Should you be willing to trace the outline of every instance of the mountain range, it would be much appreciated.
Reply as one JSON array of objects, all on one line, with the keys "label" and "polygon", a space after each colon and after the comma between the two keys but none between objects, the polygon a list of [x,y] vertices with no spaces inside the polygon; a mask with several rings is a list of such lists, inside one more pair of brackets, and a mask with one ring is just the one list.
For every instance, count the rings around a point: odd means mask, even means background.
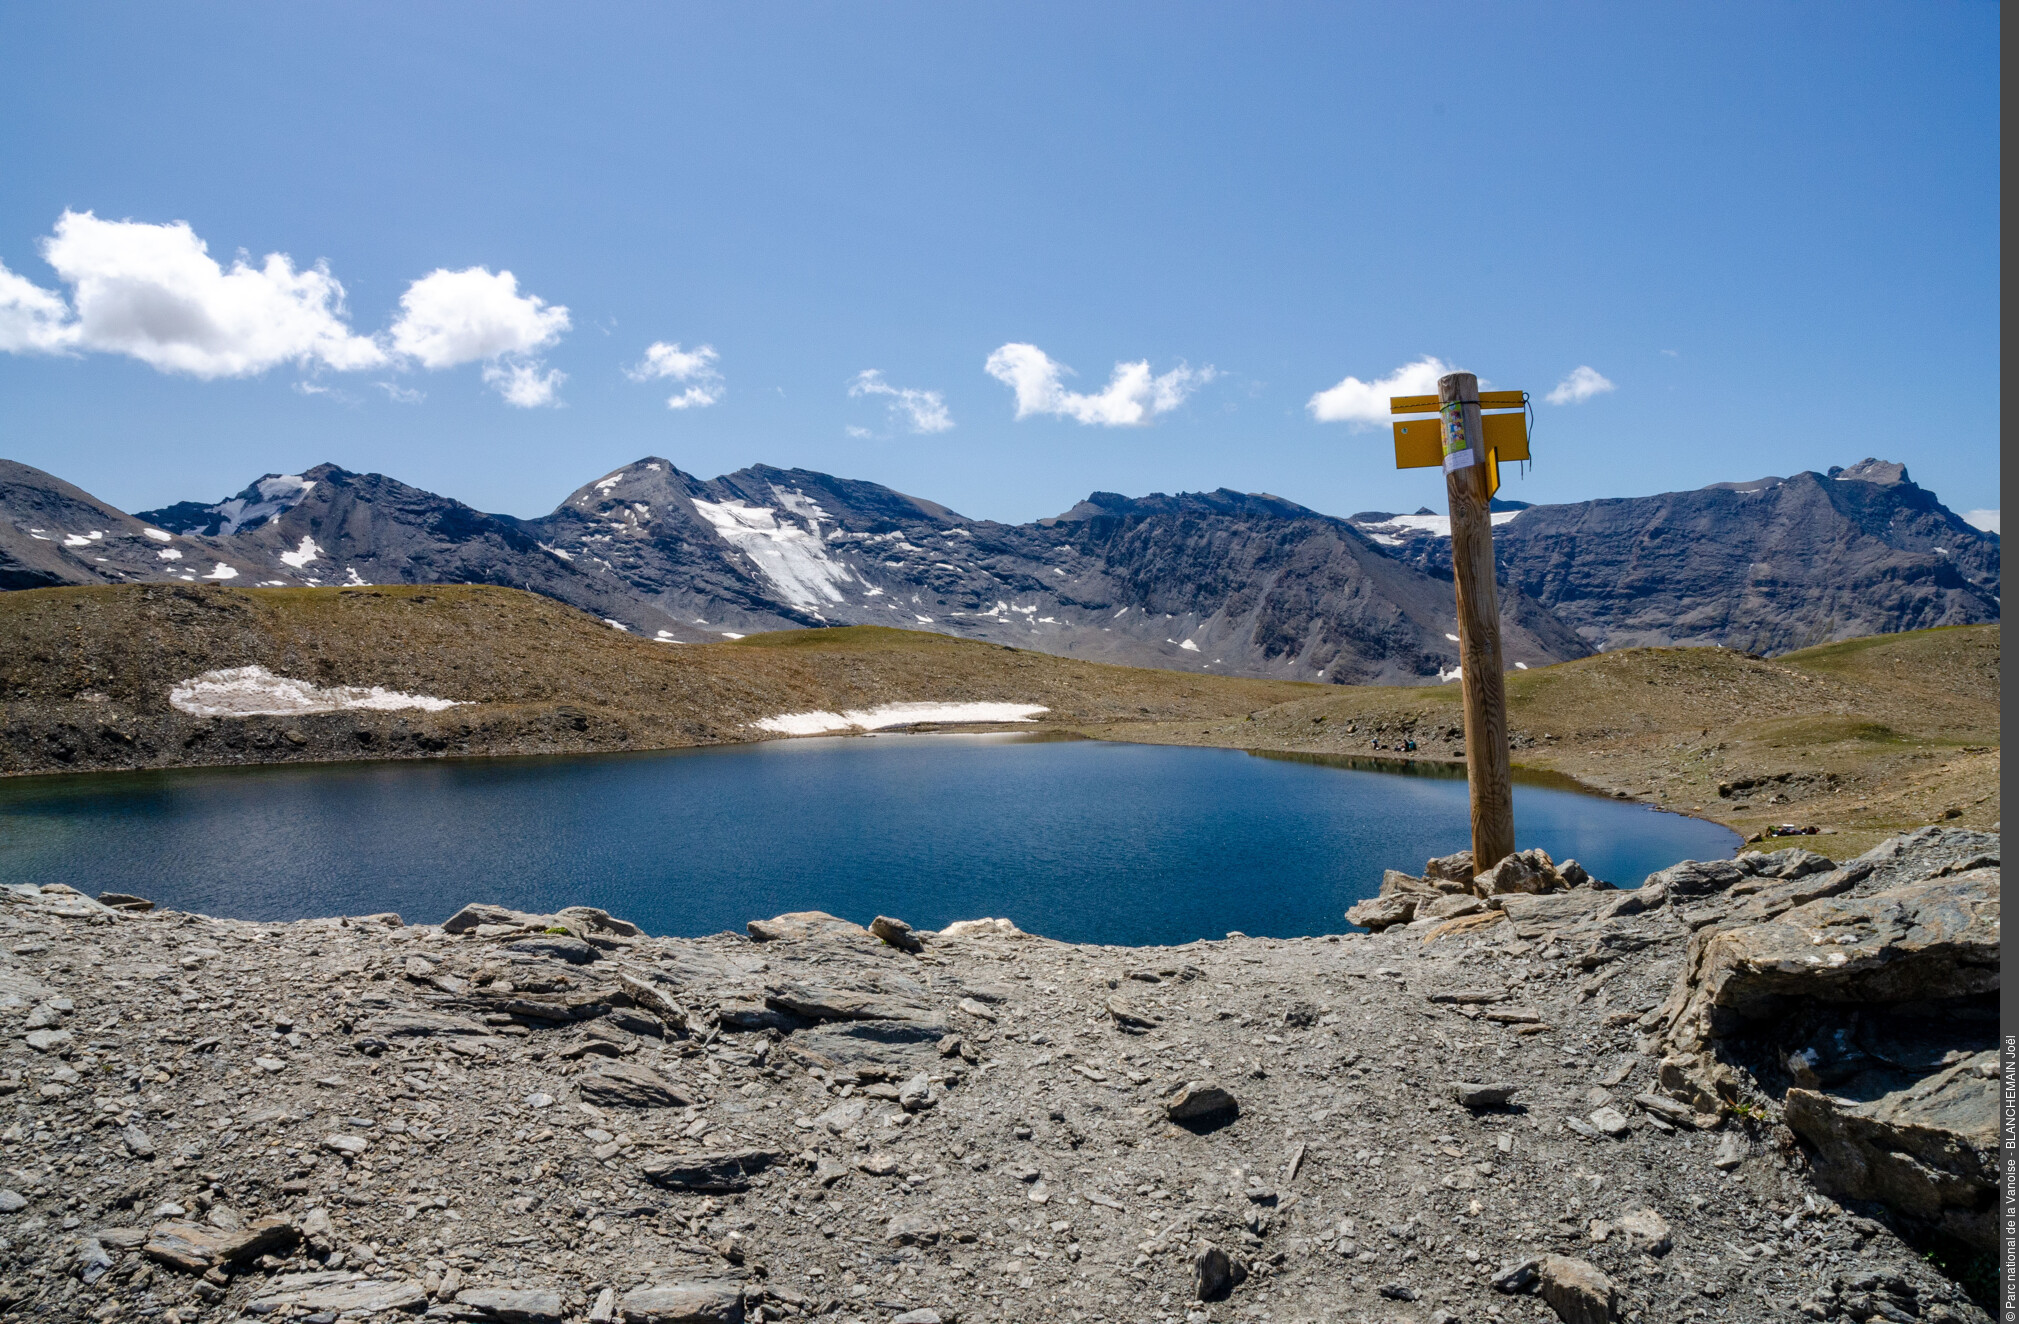
[{"label": "mountain range", "polygon": [[[1447,520],[1429,511],[1328,516],[1275,496],[1222,490],[1136,498],[1097,492],[1059,516],[1016,526],[976,519],[876,484],[760,465],[705,482],[651,456],[586,484],[540,519],[493,515],[383,476],[321,465],[300,474],[266,474],[233,497],[128,514],[45,472],[0,459],[0,589],[142,581],[230,582],[242,587],[481,582],[529,589],[594,614],[615,628],[671,645],[772,630],[868,623],[925,629],[1068,656],[1184,670],[1345,683],[1436,681],[1454,676],[1458,657]],[[1631,645],[1714,644],[1765,654],[1861,635],[1999,619],[1999,537],[1966,524],[1895,464],[1871,459],[1854,466],[1652,496],[1536,506],[1497,502],[1494,516],[1506,660],[1531,667]]]}]

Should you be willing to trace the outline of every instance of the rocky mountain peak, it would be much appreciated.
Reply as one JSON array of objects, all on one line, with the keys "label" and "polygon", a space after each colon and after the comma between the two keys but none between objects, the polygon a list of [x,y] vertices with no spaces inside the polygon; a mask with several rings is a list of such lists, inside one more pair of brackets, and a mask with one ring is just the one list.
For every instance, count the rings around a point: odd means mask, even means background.
[{"label": "rocky mountain peak", "polygon": [[1899,462],[1885,461],[1869,457],[1848,468],[1833,467],[1828,471],[1830,477],[1843,481],[1859,481],[1882,485],[1912,485],[1905,465]]},{"label": "rocky mountain peak", "polygon": [[210,506],[188,500],[169,507],[139,513],[137,517],[171,532],[225,537],[257,528],[297,505],[323,479],[331,475],[348,476],[334,465],[325,463],[304,474],[269,473],[261,476],[235,495]]}]

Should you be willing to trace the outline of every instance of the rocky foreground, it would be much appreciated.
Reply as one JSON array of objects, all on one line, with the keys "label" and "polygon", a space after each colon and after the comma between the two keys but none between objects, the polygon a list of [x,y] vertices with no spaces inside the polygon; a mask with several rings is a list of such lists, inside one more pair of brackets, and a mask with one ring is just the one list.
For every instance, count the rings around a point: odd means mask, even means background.
[{"label": "rocky foreground", "polygon": [[700,940],[656,939],[592,909],[534,917],[474,904],[440,927],[378,916],[268,925],[149,910],[142,900],[45,887],[0,892],[0,1311],[32,1319],[663,1321],[1256,1321],[1985,1320],[1961,1285],[1989,1255],[1994,1180],[1998,837],[1930,827],[1840,866],[1802,849],[1677,866],[1624,893],[1535,854],[1476,879],[1452,863],[1391,879],[1383,931],[1287,941],[1236,936],[1166,949],[1071,946],[981,920],[934,935],[801,913]]}]

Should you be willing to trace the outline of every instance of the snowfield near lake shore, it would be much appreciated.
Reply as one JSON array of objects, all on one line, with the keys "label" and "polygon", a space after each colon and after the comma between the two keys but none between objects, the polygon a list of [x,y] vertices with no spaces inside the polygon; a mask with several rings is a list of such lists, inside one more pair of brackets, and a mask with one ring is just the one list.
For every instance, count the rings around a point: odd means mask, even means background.
[{"label": "snowfield near lake shore", "polygon": [[841,712],[820,711],[779,715],[752,723],[756,729],[788,735],[816,735],[851,730],[874,730],[924,723],[1027,722],[1050,710],[1046,706],[996,702],[965,702],[953,703],[908,702],[882,705],[872,709]]},{"label": "snowfield near lake shore", "polygon": [[377,686],[367,687],[349,686],[321,687],[302,680],[277,676],[260,665],[209,671],[170,688],[170,704],[181,712],[210,717],[293,716],[352,710],[392,711],[410,709],[439,711],[458,705],[459,701],[393,691]]}]

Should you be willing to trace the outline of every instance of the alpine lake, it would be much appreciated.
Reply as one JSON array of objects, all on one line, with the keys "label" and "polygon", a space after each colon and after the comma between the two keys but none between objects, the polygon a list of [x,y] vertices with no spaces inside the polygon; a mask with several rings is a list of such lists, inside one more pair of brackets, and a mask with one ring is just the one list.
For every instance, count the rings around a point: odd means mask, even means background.
[{"label": "alpine lake", "polygon": [[[1419,871],[1425,859],[1469,846],[1467,787],[1458,768],[1006,734],[837,736],[616,756],[459,759],[140,772],[0,779],[0,883],[66,884],[84,892],[136,893],[165,908],[262,921],[397,911],[409,922],[439,922],[472,900],[536,912],[595,905],[658,934],[697,936],[789,911],[822,910],[862,922],[884,913],[926,929],[981,916],[1006,917],[1028,932],[1078,943],[1172,945],[1232,932],[1283,938],[1350,931],[1343,911],[1377,891],[1384,868]],[[1729,858],[1740,839],[1719,825],[1528,778],[1514,789],[1518,840],[1626,888],[1682,858]]]}]

